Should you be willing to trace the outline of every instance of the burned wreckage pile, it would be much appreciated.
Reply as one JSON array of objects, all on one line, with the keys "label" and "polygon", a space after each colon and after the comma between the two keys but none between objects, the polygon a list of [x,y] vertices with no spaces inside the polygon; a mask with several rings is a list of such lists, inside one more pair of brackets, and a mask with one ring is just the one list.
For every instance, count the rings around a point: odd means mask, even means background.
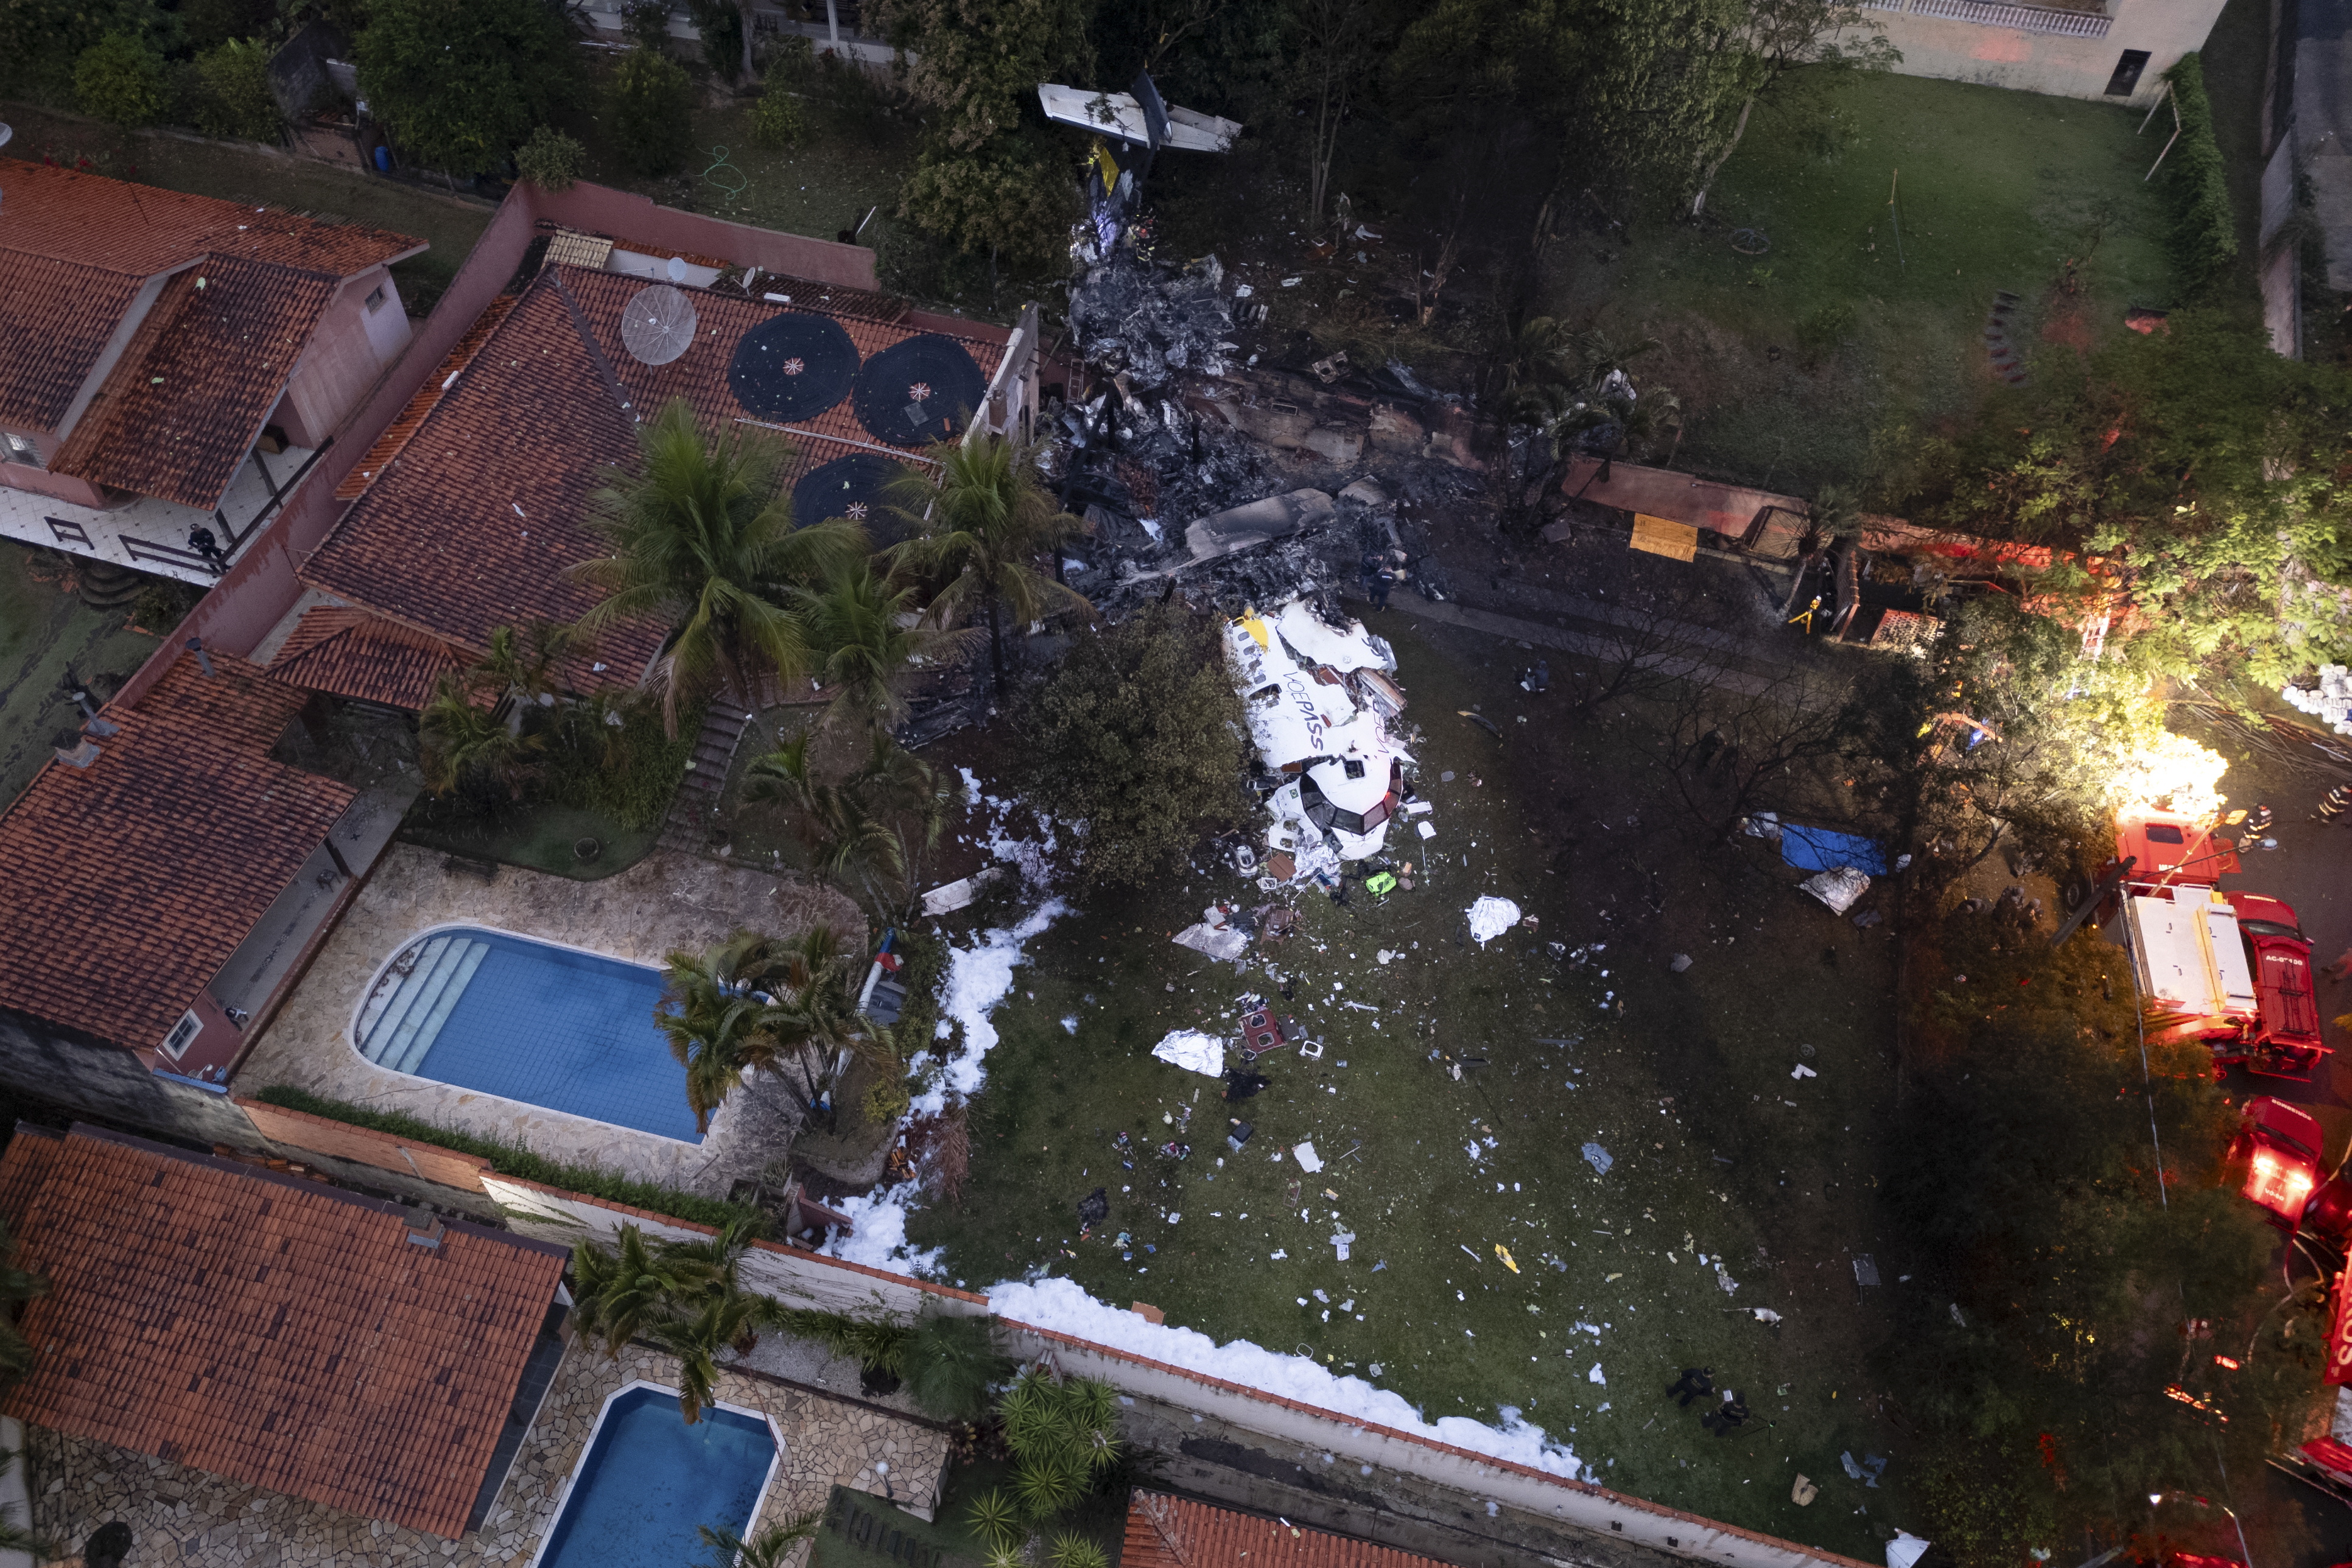
[{"label": "burned wreckage pile", "polygon": [[1218,401],[1241,394],[1242,348],[1223,269],[1212,256],[1171,274],[1119,249],[1092,267],[1073,293],[1070,330],[1089,384],[1059,411],[1060,434],[1046,461],[1068,508],[1089,525],[1062,562],[1068,580],[1109,617],[1178,591],[1224,614],[1223,648],[1261,767],[1257,783],[1271,817],[1256,860],[1269,886],[1304,878],[1336,886],[1344,864],[1381,854],[1413,763],[1399,728],[1404,700],[1388,644],[1339,612],[1338,585],[1401,545],[1394,503],[1377,482],[1361,478],[1332,494],[1284,478],[1272,450],[1223,416]]},{"label": "burned wreckage pile", "polygon": [[[1067,548],[1062,565],[1068,580],[1113,620],[1137,603],[1181,590],[1232,610],[1322,591],[1356,574],[1361,558],[1402,544],[1393,501],[1379,485],[1365,478],[1331,494],[1282,475],[1276,447],[1233,416],[1238,404],[1257,402],[1240,338],[1246,331],[1223,268],[1213,256],[1175,270],[1158,266],[1120,246],[1091,267],[1072,290],[1069,337],[1084,378],[1056,412],[1057,427],[1044,461],[1066,510],[1086,519],[1087,533]],[[1468,477],[1449,474],[1432,482],[1440,489],[1467,488]],[[1429,563],[1423,590],[1443,596]]]}]

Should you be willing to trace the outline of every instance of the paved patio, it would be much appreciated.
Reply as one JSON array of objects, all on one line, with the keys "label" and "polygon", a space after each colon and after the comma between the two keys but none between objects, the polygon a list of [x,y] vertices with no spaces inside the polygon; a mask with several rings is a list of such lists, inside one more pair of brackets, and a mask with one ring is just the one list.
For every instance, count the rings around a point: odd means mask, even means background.
[{"label": "paved patio", "polygon": [[[635,1345],[611,1362],[594,1346],[575,1343],[565,1356],[541,1412],[481,1529],[453,1542],[219,1478],[143,1454],[36,1428],[27,1432],[35,1527],[71,1557],[102,1523],[121,1519],[135,1534],[126,1568],[476,1568],[530,1563],[546,1531],[605,1398],[632,1380],[675,1385],[675,1358]],[[715,1389],[720,1402],[767,1413],[783,1436],[785,1453],[757,1523],[762,1528],[823,1507],[835,1483],[896,1500],[928,1519],[936,1507],[947,1458],[947,1435],[938,1428],[867,1405],[755,1376],[723,1371]],[[791,1558],[796,1568],[807,1559],[805,1543]]]},{"label": "paved patio", "polygon": [[786,1155],[800,1113],[776,1083],[764,1078],[728,1099],[699,1146],[387,1071],[366,1061],[352,1043],[352,1021],[362,995],[381,965],[419,932],[443,923],[462,922],[545,939],[657,967],[671,948],[702,948],[742,926],[787,936],[824,921],[854,944],[863,939],[864,918],[846,898],[830,889],[661,851],[611,878],[586,883],[503,865],[490,883],[446,871],[441,852],[395,841],[318,957],[233,1077],[233,1088],[248,1095],[278,1084],[523,1145],[550,1158],[603,1167],[636,1179],[719,1197]]}]

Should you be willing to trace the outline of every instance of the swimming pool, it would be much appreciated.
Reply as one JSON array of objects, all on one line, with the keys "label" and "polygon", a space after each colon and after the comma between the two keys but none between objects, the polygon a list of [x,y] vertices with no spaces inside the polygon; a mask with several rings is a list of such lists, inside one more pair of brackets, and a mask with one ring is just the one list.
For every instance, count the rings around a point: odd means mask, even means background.
[{"label": "swimming pool", "polygon": [[664,988],[660,970],[480,926],[436,926],[412,940],[379,970],[355,1014],[352,1039],[362,1057],[391,1071],[688,1143],[701,1142],[686,1099],[686,1077],[652,1018]]},{"label": "swimming pool", "polygon": [[771,1478],[782,1456],[782,1443],[765,1416],[723,1405],[704,1409],[696,1425],[685,1424],[676,1390],[636,1381],[608,1397],[580,1463],[567,1484],[557,1517],[534,1562],[534,1568],[667,1568],[709,1560],[697,1528],[706,1525],[740,1536],[748,1535]]}]

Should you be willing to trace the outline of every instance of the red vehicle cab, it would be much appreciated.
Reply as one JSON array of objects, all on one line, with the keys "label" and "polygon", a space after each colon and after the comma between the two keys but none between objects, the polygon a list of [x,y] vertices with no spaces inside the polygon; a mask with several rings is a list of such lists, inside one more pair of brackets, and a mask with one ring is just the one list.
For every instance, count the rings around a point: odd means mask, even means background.
[{"label": "red vehicle cab", "polygon": [[2147,808],[2135,808],[2117,816],[2117,862],[2128,857],[2133,862],[2126,886],[2139,888],[2185,882],[2210,886],[2220,876],[2239,873],[2242,869],[2231,841],[2220,835],[2218,822]]},{"label": "red vehicle cab", "polygon": [[2250,1099],[2242,1106],[2241,1125],[2229,1152],[2231,1163],[2243,1162],[2246,1172],[2242,1195],[2265,1210],[2271,1223],[2292,1233],[2303,1224],[2307,1201],[2317,1186],[2325,1140],[2317,1119],[2297,1106],[2267,1096]]}]

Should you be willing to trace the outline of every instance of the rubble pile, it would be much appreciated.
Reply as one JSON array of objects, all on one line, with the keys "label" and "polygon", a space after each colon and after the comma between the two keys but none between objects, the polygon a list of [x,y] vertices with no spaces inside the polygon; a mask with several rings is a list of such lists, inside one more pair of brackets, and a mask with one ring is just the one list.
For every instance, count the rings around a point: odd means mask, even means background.
[{"label": "rubble pile", "polygon": [[1224,272],[1214,255],[1192,264],[1172,277],[1122,247],[1091,268],[1073,291],[1069,317],[1074,342],[1087,362],[1124,379],[1129,395],[1161,391],[1183,371],[1218,377],[1228,373],[1239,350],[1231,304],[1223,294]]}]

